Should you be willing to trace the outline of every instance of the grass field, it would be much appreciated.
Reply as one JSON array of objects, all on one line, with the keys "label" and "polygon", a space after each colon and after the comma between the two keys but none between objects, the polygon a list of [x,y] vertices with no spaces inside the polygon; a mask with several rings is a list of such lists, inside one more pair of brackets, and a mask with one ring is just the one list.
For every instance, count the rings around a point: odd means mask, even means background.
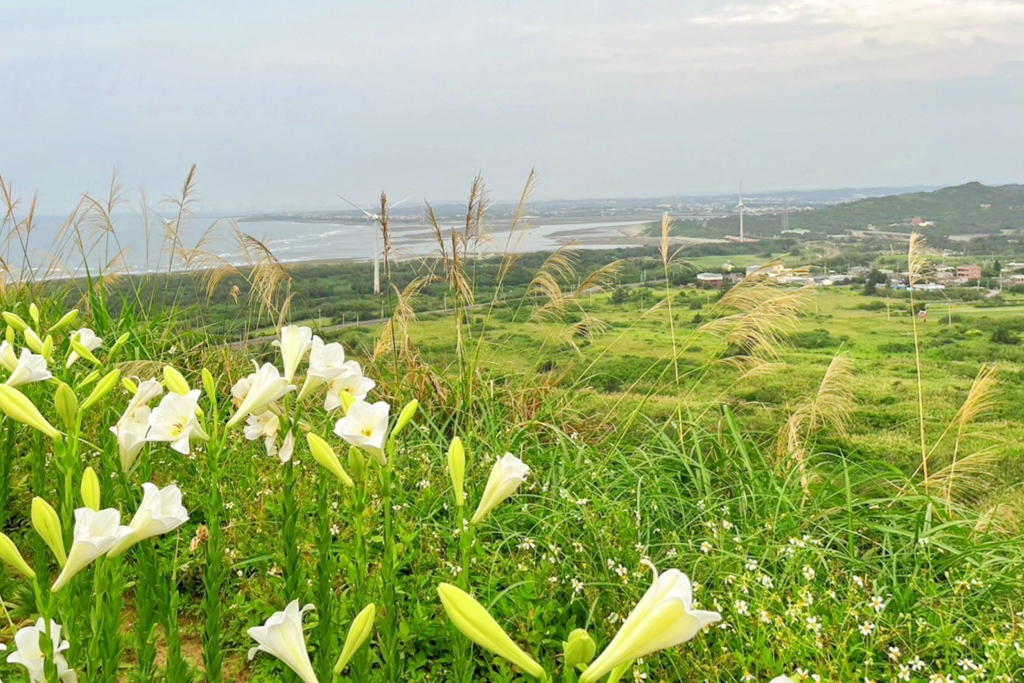
[{"label": "grass field", "polygon": [[[649,255],[613,267],[592,254],[582,267],[561,254],[475,263],[466,246],[435,263],[428,283],[413,271],[379,302],[385,322],[308,330],[289,297],[312,272],[260,263],[219,280],[233,291],[205,307],[177,288],[184,278],[26,284],[5,290],[7,383],[0,392],[0,509],[3,617],[0,638],[12,653],[41,651],[36,671],[11,660],[0,664],[2,680],[60,680],[65,663],[86,680],[416,681],[531,680],[767,681],[784,673],[795,680],[1012,681],[1024,673],[1020,615],[1024,553],[1020,535],[1023,329],[1019,303],[929,301],[929,318],[915,326],[905,297],[867,297],[849,289],[802,290],[753,275],[724,293],[652,283],[659,263]],[[77,521],[115,512],[133,525],[123,554],[99,543],[119,531]],[[30,629],[42,614],[62,625],[68,648],[51,655],[47,636]],[[376,385],[318,383],[308,378],[355,380],[345,352]],[[141,485],[153,483],[169,497],[159,510],[147,508]],[[227,330],[278,340],[228,346]],[[665,594],[640,601],[653,580]]]}]

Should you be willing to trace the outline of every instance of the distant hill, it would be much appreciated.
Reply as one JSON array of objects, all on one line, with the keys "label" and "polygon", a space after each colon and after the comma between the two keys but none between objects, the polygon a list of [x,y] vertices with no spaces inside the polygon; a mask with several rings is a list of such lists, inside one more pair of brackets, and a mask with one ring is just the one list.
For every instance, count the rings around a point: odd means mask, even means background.
[{"label": "distant hill", "polygon": [[[841,234],[851,230],[863,231],[871,224],[879,231],[908,233],[915,230],[931,236],[950,236],[998,232],[1004,229],[1024,230],[1024,184],[990,187],[975,181],[967,184],[930,191],[866,198],[816,209],[790,212],[790,229],[801,229],[820,234]],[[775,213],[758,216],[747,215],[744,226],[749,234],[778,234],[782,215]],[[737,234],[738,216],[710,220],[702,230],[705,235]],[[698,230],[693,224],[679,227],[682,234],[697,234]]]}]

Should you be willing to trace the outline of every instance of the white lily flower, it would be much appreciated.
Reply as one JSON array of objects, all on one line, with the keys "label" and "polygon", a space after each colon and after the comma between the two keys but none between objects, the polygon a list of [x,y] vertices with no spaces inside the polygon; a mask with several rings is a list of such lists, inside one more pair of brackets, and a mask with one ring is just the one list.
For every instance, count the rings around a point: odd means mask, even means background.
[{"label": "white lily flower", "polygon": [[109,552],[109,556],[117,556],[135,544],[152,537],[168,533],[176,529],[189,520],[189,514],[182,504],[182,494],[178,486],[172,484],[161,489],[154,484],[148,482],[143,484],[144,496],[129,525],[131,534],[116,544]]},{"label": "white lily flower", "polygon": [[324,384],[337,378],[347,371],[344,349],[340,343],[325,344],[319,336],[313,336],[309,359],[309,364],[304,384],[297,398],[301,400]]},{"label": "white lily flower", "polygon": [[[18,630],[14,637],[16,650],[7,656],[7,663],[20,665],[26,668],[31,683],[46,683],[45,666],[47,654],[43,653],[40,644],[40,636],[46,632],[46,621],[40,617],[34,625],[24,627]],[[70,648],[69,641],[61,639],[61,626],[51,619],[49,636],[53,644],[53,660],[61,683],[74,683],[78,680],[76,672],[69,668],[63,652]]]},{"label": "white lily flower", "polygon": [[267,362],[247,378],[249,386],[237,410],[227,424],[229,428],[246,418],[249,414],[263,412],[273,403],[295,388],[288,380],[284,378],[276,367]]},{"label": "white lily flower", "polygon": [[328,385],[328,392],[325,399],[325,410],[330,411],[334,410],[345,405],[341,395],[346,392],[352,400],[348,403],[364,400],[369,392],[375,387],[375,381],[364,376],[360,364],[356,361],[348,361],[344,363],[345,370],[336,378],[330,381]]},{"label": "white lily flower", "polygon": [[10,372],[13,372],[17,366],[18,362],[18,358],[12,345],[5,340],[0,341],[0,365]]},{"label": "white lily flower", "polygon": [[112,508],[96,511],[86,508],[77,508],[75,514],[74,539],[63,569],[51,589],[55,593],[64,586],[79,572],[100,556],[104,555],[117,544],[133,533],[131,527],[120,525],[120,512]]},{"label": "white lily flower", "polygon": [[236,410],[241,406],[251,387],[251,379],[252,375],[250,375],[239,379],[231,388],[232,404]]},{"label": "white lily flower", "polygon": [[389,404],[382,401],[371,404],[364,401],[357,401],[350,406],[346,415],[336,422],[334,433],[350,444],[365,451],[381,464],[386,464],[383,450],[388,428]]},{"label": "white lily flower", "polygon": [[45,358],[32,352],[24,347],[13,371],[5,383],[9,386],[15,387],[36,382],[45,381],[53,377],[48,368]]},{"label": "white lily flower", "polygon": [[580,683],[594,683],[617,667],[625,663],[686,642],[693,638],[705,627],[721,620],[721,615],[716,612],[692,609],[692,590],[689,578],[677,569],[671,569],[660,576],[652,563],[644,562],[655,572],[652,584],[638,604],[634,608],[608,646],[590,665],[579,678]]},{"label": "white lily flower", "polygon": [[196,389],[185,395],[170,393],[162,397],[159,405],[149,414],[149,430],[146,441],[159,442],[168,442],[175,451],[187,455],[190,451],[189,438],[194,435],[198,438],[203,438],[205,434],[198,422],[197,411],[200,390]]},{"label": "white lily flower", "polygon": [[139,383],[135,394],[131,399],[122,416],[110,430],[117,438],[119,450],[119,459],[123,471],[128,472],[147,440],[146,437],[149,430],[149,419],[151,412],[149,405],[151,401],[163,393],[163,386],[157,379],[150,379]]},{"label": "white lily flower", "polygon": [[263,438],[268,455],[273,456],[278,455],[277,438],[280,427],[280,419],[273,411],[267,410],[260,413],[253,413],[248,416],[244,430],[244,437],[251,441]]},{"label": "white lily flower", "polygon": [[284,438],[278,454],[281,462],[285,463],[290,461],[293,455],[296,441],[294,431],[290,430],[289,431]]},{"label": "white lily flower", "polygon": [[[89,351],[93,351],[102,346],[102,338],[98,337],[90,328],[81,328],[72,334],[72,338],[76,338],[79,343]],[[72,351],[69,355],[66,362],[66,368],[70,368],[80,357],[76,351]]]},{"label": "white lily flower", "polygon": [[506,453],[502,458],[496,461],[491,471],[482,496],[477,508],[470,522],[476,524],[483,520],[495,507],[512,495],[525,480],[531,470],[523,461],[510,453]]},{"label": "white lily flower", "polygon": [[284,378],[291,383],[300,364],[307,352],[311,349],[313,334],[309,327],[292,325],[288,325],[280,330],[280,340],[274,340],[273,345],[281,349],[284,368]]},{"label": "white lily flower", "polygon": [[249,628],[247,634],[259,644],[249,650],[248,659],[252,660],[258,651],[266,652],[278,658],[296,673],[304,683],[319,683],[310,661],[302,628],[302,616],[307,611],[315,608],[310,604],[300,609],[298,600],[293,600],[283,611],[275,612],[262,626]]}]

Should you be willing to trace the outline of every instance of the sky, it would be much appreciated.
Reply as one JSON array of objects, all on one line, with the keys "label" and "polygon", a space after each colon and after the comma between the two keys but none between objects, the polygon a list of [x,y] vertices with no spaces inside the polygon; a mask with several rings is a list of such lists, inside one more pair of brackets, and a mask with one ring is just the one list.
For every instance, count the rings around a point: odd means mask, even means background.
[{"label": "sky", "polygon": [[1024,182],[1024,0],[794,0],[745,2],[581,0],[540,1],[206,2],[0,0],[0,173],[20,197],[38,193],[41,208],[63,213],[85,192],[104,194],[115,166],[128,190],[160,197],[175,192],[193,162],[198,164],[198,193],[204,208],[321,210],[340,207],[337,193],[368,204],[379,192],[442,201],[462,198],[479,171],[496,199],[517,197],[531,167],[538,172],[537,198],[634,197],[733,191],[741,183],[749,190]]}]

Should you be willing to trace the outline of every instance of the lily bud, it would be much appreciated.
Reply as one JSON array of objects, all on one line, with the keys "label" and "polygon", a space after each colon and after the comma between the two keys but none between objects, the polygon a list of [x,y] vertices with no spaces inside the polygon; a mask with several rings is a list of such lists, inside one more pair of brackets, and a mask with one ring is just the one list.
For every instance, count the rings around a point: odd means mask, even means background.
[{"label": "lily bud", "polygon": [[284,376],[288,383],[292,382],[299,365],[311,348],[313,336],[311,328],[303,326],[289,325],[280,329],[280,340],[274,340],[273,345],[281,349],[284,368]]},{"label": "lily bud", "polygon": [[78,402],[77,397],[72,389],[63,382],[59,384],[55,393],[55,405],[57,413],[66,427],[70,428],[75,422],[78,409]]},{"label": "lily bud", "polygon": [[87,467],[83,474],[81,485],[81,496],[84,506],[94,511],[99,511],[101,503],[101,492],[99,479],[92,467]]},{"label": "lily bud", "polygon": [[42,355],[44,346],[42,340],[35,331],[30,328],[23,329],[23,334],[27,346],[35,353]]},{"label": "lily bud", "polygon": [[391,441],[395,440],[400,433],[411,421],[417,412],[419,405],[418,401],[414,399],[405,405],[399,415],[390,437]]},{"label": "lily bud", "polygon": [[127,392],[133,396],[137,393],[138,387],[133,380],[127,377],[121,378],[121,385]]},{"label": "lily bud", "polygon": [[361,450],[354,446],[349,448],[349,455],[348,459],[349,463],[349,468],[352,472],[356,480],[362,481],[364,476],[365,466],[365,459]]},{"label": "lily bud", "polygon": [[79,313],[78,309],[73,309],[67,313],[56,323],[49,329],[49,332],[53,333],[71,325],[77,320]]},{"label": "lily bud", "polygon": [[660,575],[651,563],[644,561],[652,569],[654,576],[651,586],[631,612],[607,647],[579,678],[580,683],[595,683],[617,667],[660,650],[671,648],[691,640],[707,626],[721,621],[721,615],[715,612],[692,609],[692,590],[689,578],[677,569],[671,569]]},{"label": "lily bud", "polygon": [[506,453],[502,458],[495,462],[490,474],[483,494],[470,523],[476,524],[483,520],[495,507],[513,494],[526,478],[530,471],[528,466],[519,459],[510,453]]},{"label": "lily bud", "polygon": [[563,641],[564,665],[566,669],[570,669],[589,664],[596,652],[596,644],[585,629],[575,629],[570,633],[567,641]]},{"label": "lily bud", "polygon": [[449,618],[460,632],[479,646],[508,661],[535,678],[543,680],[546,675],[544,669],[515,643],[510,638],[482,605],[466,592],[451,584],[441,583],[437,589],[444,608]]},{"label": "lily bud", "polygon": [[11,539],[0,532],[0,559],[4,562],[27,578],[31,579],[35,579],[35,573],[29,566]]},{"label": "lily bud", "polygon": [[202,381],[204,389],[211,402],[215,401],[217,396],[216,389],[216,380],[210,371],[205,366],[202,370]]},{"label": "lily bud", "polygon": [[34,302],[29,304],[29,314],[37,328],[39,324],[40,315],[38,306]]},{"label": "lily bud", "polygon": [[344,471],[336,454],[327,442],[323,438],[311,432],[306,434],[306,438],[312,455],[317,462],[333,474],[347,487],[351,487],[355,484],[349,475]]},{"label": "lily bud", "polygon": [[32,502],[31,513],[32,526],[53,553],[62,568],[67,562],[67,558],[60,521],[56,511],[43,498],[35,497]]},{"label": "lily bud", "polygon": [[73,352],[66,363],[69,368],[78,357],[83,358],[96,365],[102,365],[101,361],[95,356],[90,348],[81,342],[79,338],[76,336],[71,338],[70,345]]},{"label": "lily bud", "polygon": [[171,366],[165,366],[163,370],[164,376],[164,384],[168,391],[183,396],[188,394],[191,390],[188,383],[180,372]]},{"label": "lily bud", "polygon": [[1,314],[4,320],[9,326],[17,331],[23,331],[28,328],[27,323],[17,315],[11,312],[6,311]]},{"label": "lily bud", "polygon": [[17,389],[8,385],[0,384],[0,410],[13,420],[20,422],[40,431],[47,436],[55,439],[60,436],[60,432],[51,425],[42,415],[31,400]]},{"label": "lily bud", "polygon": [[52,335],[47,334],[43,342],[43,348],[40,355],[42,355],[48,362],[52,362],[52,356],[54,344]]},{"label": "lily bud", "polygon": [[375,605],[371,603],[364,608],[355,618],[350,627],[340,656],[332,672],[337,676],[342,672],[358,649],[366,642],[371,634],[376,612]]},{"label": "lily bud", "polygon": [[15,341],[16,335],[16,329],[12,326],[9,325],[5,331],[5,339],[9,345],[13,345]]},{"label": "lily bud", "polygon": [[82,402],[81,407],[82,412],[88,409],[100,400],[116,386],[120,378],[120,370],[115,369],[105,375],[96,385],[88,397]]},{"label": "lily bud", "polygon": [[116,339],[109,352],[108,357],[112,357],[121,349],[131,336],[130,332],[125,332]]},{"label": "lily bud", "polygon": [[80,382],[77,388],[81,390],[88,386],[100,378],[100,374],[97,370],[93,370]]},{"label": "lily bud", "polygon": [[465,466],[465,453],[463,445],[459,437],[454,437],[451,442],[448,452],[448,468],[456,504],[459,508],[463,506],[465,502],[464,484]]}]

